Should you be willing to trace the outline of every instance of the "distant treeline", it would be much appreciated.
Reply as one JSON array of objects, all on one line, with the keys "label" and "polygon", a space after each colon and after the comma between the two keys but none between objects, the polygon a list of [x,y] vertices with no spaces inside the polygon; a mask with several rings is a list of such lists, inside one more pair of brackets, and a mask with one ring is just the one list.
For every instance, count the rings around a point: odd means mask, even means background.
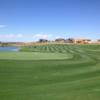
[{"label": "distant treeline", "polygon": [[45,44],[49,43],[48,44],[52,43],[50,44],[55,43],[53,44],[58,43],[65,43],[78,44],[92,44],[97,43],[98,44],[99,43],[100,45],[100,39],[96,40],[97,41],[93,41],[90,39],[78,39],[70,38],[66,39],[62,38],[58,38],[52,41],[47,39],[39,39],[38,41],[34,42],[0,42],[0,46],[4,47],[5,46],[23,46],[32,45],[43,44],[47,43]]}]

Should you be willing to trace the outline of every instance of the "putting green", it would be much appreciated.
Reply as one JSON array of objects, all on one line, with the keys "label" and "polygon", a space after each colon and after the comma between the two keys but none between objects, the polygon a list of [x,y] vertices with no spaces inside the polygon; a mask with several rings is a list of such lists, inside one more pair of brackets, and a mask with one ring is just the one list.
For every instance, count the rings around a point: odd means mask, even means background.
[{"label": "putting green", "polygon": [[48,53],[34,52],[0,52],[0,59],[4,59],[15,60],[47,60],[45,59],[49,60],[60,59],[67,59],[72,58],[72,55],[71,54],[67,54],[55,53]]}]

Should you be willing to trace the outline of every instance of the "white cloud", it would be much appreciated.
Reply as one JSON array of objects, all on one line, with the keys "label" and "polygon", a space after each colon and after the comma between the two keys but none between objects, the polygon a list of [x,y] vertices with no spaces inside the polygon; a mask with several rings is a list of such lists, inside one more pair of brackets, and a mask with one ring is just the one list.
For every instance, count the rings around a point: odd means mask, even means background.
[{"label": "white cloud", "polygon": [[0,38],[8,39],[17,38],[22,38],[24,36],[21,34],[0,34]]},{"label": "white cloud", "polygon": [[6,25],[0,25],[0,28],[2,28],[6,27]]},{"label": "white cloud", "polygon": [[23,36],[23,34],[17,34],[18,39],[19,38],[22,38]]},{"label": "white cloud", "polygon": [[15,39],[20,38],[24,38],[33,39],[31,38],[36,39],[40,39],[40,38],[44,39],[48,39],[53,35],[47,34],[0,34],[0,38],[3,39],[12,39],[17,38]]},{"label": "white cloud", "polygon": [[23,41],[36,41],[40,39],[45,39],[52,40],[50,39],[54,38],[52,34],[44,34],[42,33],[36,34],[37,33],[33,34],[29,33],[31,34],[16,34],[12,33],[14,34],[9,33],[7,34],[0,34],[0,40],[3,41],[18,41],[16,40],[20,41],[18,40]]},{"label": "white cloud", "polygon": [[33,38],[38,38],[38,39],[42,38],[43,39],[47,39],[52,35],[48,34],[37,34],[33,35]]}]

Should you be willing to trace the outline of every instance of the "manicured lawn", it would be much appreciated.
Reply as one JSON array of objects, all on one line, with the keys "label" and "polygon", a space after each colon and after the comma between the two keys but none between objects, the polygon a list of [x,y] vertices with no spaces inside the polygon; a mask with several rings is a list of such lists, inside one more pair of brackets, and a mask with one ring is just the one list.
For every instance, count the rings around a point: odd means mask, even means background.
[{"label": "manicured lawn", "polygon": [[0,59],[9,60],[48,60],[52,59],[50,60],[59,59],[67,59],[72,58],[72,55],[71,54],[67,54],[55,53],[48,53],[34,52],[0,52]]},{"label": "manicured lawn", "polygon": [[[25,47],[22,48],[21,52],[16,53],[16,51],[14,55],[14,52],[10,52],[0,53],[0,100],[100,100],[100,47],[98,44],[97,46],[93,45],[64,45],[48,45],[46,46]],[[61,58],[62,59],[57,59],[57,58]],[[67,58],[67,59],[64,58],[68,57]]]}]

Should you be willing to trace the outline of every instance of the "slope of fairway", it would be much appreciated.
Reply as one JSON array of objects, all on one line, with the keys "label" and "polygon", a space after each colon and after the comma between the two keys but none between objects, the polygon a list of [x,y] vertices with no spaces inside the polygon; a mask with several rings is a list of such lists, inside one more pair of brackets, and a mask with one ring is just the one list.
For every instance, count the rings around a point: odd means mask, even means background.
[{"label": "slope of fairway", "polygon": [[11,60],[48,60],[52,59],[50,60],[59,59],[67,59],[72,58],[72,55],[71,54],[67,54],[55,53],[48,53],[34,52],[0,52],[0,59],[4,59],[8,60],[6,59]]},{"label": "slope of fairway", "polygon": [[[72,55],[72,57],[67,59],[61,59],[50,60],[52,59],[46,60],[18,60],[9,60],[10,54],[4,56],[8,58],[6,59],[1,59],[0,62],[0,100],[100,100],[100,45],[47,45],[43,46],[35,46],[23,47],[21,51],[24,51],[20,53],[19,52],[20,56],[23,52],[23,57],[25,57],[24,53],[28,52],[26,53],[30,53],[30,57],[35,52],[47,53],[49,54],[55,53],[67,55]],[[0,53],[1,56],[3,54],[1,53]],[[41,55],[37,55],[39,56],[38,59]]]}]

